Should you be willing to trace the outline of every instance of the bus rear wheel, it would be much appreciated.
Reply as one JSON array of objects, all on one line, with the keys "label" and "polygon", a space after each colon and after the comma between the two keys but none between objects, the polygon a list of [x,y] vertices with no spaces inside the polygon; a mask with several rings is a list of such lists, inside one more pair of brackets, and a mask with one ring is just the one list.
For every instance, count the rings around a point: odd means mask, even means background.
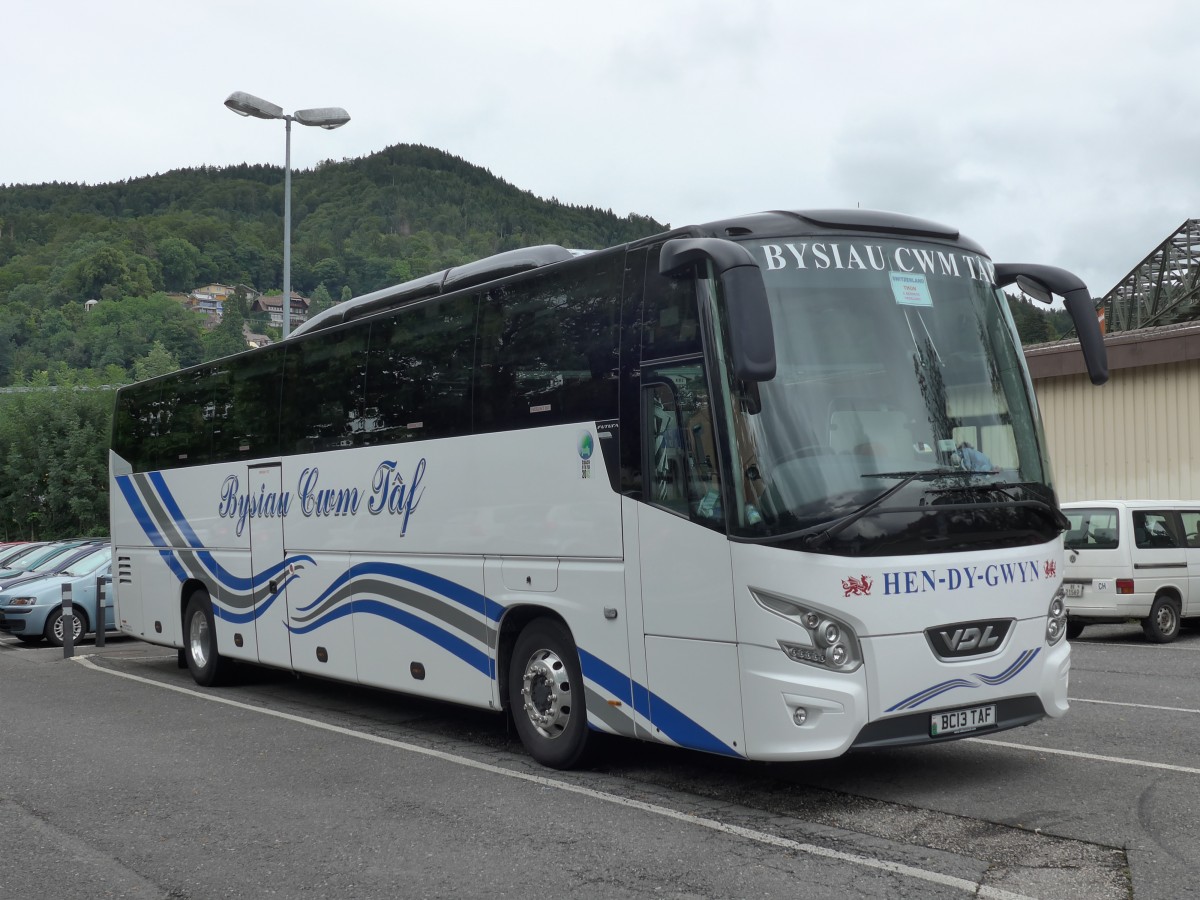
[{"label": "bus rear wheel", "polygon": [[517,731],[524,745],[534,759],[550,768],[567,769],[579,764],[584,757],[589,737],[581,671],[575,644],[564,625],[552,619],[536,619],[524,628],[515,644],[508,679],[508,698]]},{"label": "bus rear wheel", "polygon": [[208,593],[201,588],[192,593],[185,608],[183,624],[184,654],[188,668],[197,683],[204,686],[213,686],[227,682],[232,664],[218,654],[213,609]]}]

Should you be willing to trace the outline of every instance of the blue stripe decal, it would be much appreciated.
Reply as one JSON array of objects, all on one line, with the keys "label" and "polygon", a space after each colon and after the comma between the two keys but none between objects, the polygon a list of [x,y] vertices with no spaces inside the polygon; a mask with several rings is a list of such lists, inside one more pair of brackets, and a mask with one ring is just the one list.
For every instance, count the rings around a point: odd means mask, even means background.
[{"label": "blue stripe decal", "polygon": [[255,607],[244,613],[236,613],[219,606],[217,602],[213,603],[214,616],[232,623],[242,624],[256,620],[269,610],[275,601],[281,597],[283,590],[290,581],[295,580],[294,576],[280,586],[280,590],[270,596],[266,601],[258,603]]},{"label": "blue stripe decal", "polygon": [[960,688],[976,689],[982,685],[995,686],[1006,683],[1014,678],[1027,668],[1039,653],[1041,648],[1035,648],[1021,652],[1016,660],[997,675],[986,675],[979,673],[972,673],[973,681],[963,678],[958,678],[936,684],[906,698],[885,711],[891,712],[916,708],[932,699],[950,691]]},{"label": "blue stripe decal", "polygon": [[583,649],[579,648],[582,673],[585,679],[592,681],[619,700],[628,705],[633,705],[631,678]]},{"label": "blue stripe decal", "polygon": [[335,620],[354,613],[374,615],[390,620],[422,636],[446,650],[490,678],[495,678],[494,665],[488,655],[438,626],[394,606],[374,599],[356,599],[349,603],[343,604],[313,622],[301,627],[287,626],[292,634],[305,634]]},{"label": "blue stripe decal", "polygon": [[741,757],[741,755],[657,695],[651,693],[651,707],[655,714],[652,721],[654,725],[662,731],[673,741],[682,746],[729,756]]},{"label": "blue stripe decal", "polygon": [[[740,758],[741,755],[679,710],[598,657],[579,648],[583,676],[629,706],[678,745]],[[406,611],[376,599],[352,599],[302,627],[287,626],[292,634],[306,634],[347,615],[361,613],[385,618],[433,642],[491,679],[496,678],[495,663],[486,653],[444,629]],[[378,575],[414,584],[455,602],[497,624],[505,612],[505,607],[472,589],[432,573],[401,564],[378,562],[356,563],[336,578],[313,602],[296,611],[302,613],[320,605],[351,580],[366,575]],[[312,557],[305,555],[292,557],[246,579],[232,574],[219,565],[190,526],[160,473],[153,473],[149,476],[168,514],[189,545],[220,586],[232,592],[250,592],[293,564],[302,561],[316,564]],[[117,483],[138,523],[174,575],[182,582],[190,577],[156,525],[129,476],[117,476]],[[226,621],[240,624],[259,619],[281,595],[286,586],[298,577],[292,572],[278,590],[249,612],[235,613],[214,602],[214,615]]]},{"label": "blue stripe decal", "polygon": [[164,549],[159,551],[160,555],[170,570],[178,579],[182,584],[188,577],[186,572],[182,567],[180,563],[174,555],[172,551]]},{"label": "blue stripe decal", "polygon": [[493,622],[498,621],[504,610],[502,606],[472,590],[442,577],[406,565],[380,562],[364,562],[354,564],[313,601],[309,604],[296,610],[297,613],[303,613],[318,606],[349,581],[365,575],[379,575],[414,584],[432,591],[457,603],[473,612],[484,615]]},{"label": "blue stripe decal", "polygon": [[131,511],[153,546],[163,548],[167,547],[167,543],[157,528],[152,518],[137,493],[130,476],[117,476],[118,485]]},{"label": "blue stripe decal", "polygon": [[[633,706],[635,710],[673,741],[682,746],[737,757],[741,755],[676,708],[634,681],[626,674],[583,649],[578,648],[583,676],[625,703]],[[650,714],[652,709],[657,714],[652,718]]]},{"label": "blue stripe decal", "polygon": [[184,536],[191,548],[202,548],[203,544],[192,529],[160,472],[153,472],[148,475],[150,482],[154,485],[165,508],[176,526]]},{"label": "blue stripe decal", "polygon": [[270,568],[252,575],[248,579],[237,576],[222,567],[205,547],[194,531],[172,494],[161,473],[156,472],[149,475],[149,479],[156,490],[160,500],[174,524],[187,541],[189,548],[197,551],[197,557],[204,565],[216,583],[233,592],[248,593],[268,582],[282,570],[298,562],[316,563],[311,556],[304,555],[290,557]]}]

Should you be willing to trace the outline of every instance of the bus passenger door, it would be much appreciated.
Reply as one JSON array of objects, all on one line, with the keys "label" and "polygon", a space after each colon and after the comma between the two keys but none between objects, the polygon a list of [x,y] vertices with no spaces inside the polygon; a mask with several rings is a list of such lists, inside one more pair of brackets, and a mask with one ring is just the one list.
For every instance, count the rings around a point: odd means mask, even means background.
[{"label": "bus passenger door", "polygon": [[649,730],[648,737],[708,751],[740,756],[744,751],[739,665],[736,641],[731,555],[723,524],[722,489],[712,437],[712,420],[703,363],[697,360],[643,370],[641,427],[645,489],[637,520],[648,695],[644,707],[639,703],[639,727]]},{"label": "bus passenger door", "polygon": [[[292,668],[292,661],[287,616],[287,590],[279,576],[262,580],[261,575],[278,567],[284,559],[283,517],[268,517],[250,516],[249,521],[251,552],[251,576],[254,594],[253,625],[256,631],[259,661],[267,665]],[[250,498],[268,495],[280,496],[282,489],[282,469],[279,463],[249,467],[247,481]]]}]

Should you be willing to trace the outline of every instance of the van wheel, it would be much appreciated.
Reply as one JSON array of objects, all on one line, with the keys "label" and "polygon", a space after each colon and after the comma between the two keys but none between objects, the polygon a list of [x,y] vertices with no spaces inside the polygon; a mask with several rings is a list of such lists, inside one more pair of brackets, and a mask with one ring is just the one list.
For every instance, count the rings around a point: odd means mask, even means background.
[{"label": "van wheel", "polygon": [[1178,635],[1180,628],[1180,607],[1178,601],[1166,595],[1159,595],[1154,600],[1149,616],[1143,620],[1142,625],[1145,636],[1148,641],[1156,643],[1165,643],[1173,641]]},{"label": "van wheel", "polygon": [[1084,622],[1068,619],[1066,634],[1068,640],[1074,640],[1080,637],[1086,625]]},{"label": "van wheel", "polygon": [[514,647],[508,678],[508,701],[519,736],[532,757],[544,765],[558,769],[568,769],[578,764],[583,757],[589,738],[582,676],[576,648],[568,630],[560,622],[543,618],[531,622],[520,634]]}]

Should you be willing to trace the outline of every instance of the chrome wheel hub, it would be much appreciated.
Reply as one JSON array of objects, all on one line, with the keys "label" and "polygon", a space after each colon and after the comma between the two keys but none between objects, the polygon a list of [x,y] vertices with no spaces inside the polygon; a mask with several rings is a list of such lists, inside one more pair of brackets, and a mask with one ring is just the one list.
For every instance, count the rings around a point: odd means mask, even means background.
[{"label": "chrome wheel hub", "polygon": [[566,729],[571,717],[571,688],[568,671],[562,660],[552,651],[544,649],[533,652],[526,664],[523,677],[521,692],[525,714],[541,736],[551,739],[559,737]]},{"label": "chrome wheel hub", "polygon": [[209,652],[209,629],[208,622],[205,616],[200,613],[192,617],[189,628],[189,651],[192,659],[198,668],[203,669],[207,664]]}]

